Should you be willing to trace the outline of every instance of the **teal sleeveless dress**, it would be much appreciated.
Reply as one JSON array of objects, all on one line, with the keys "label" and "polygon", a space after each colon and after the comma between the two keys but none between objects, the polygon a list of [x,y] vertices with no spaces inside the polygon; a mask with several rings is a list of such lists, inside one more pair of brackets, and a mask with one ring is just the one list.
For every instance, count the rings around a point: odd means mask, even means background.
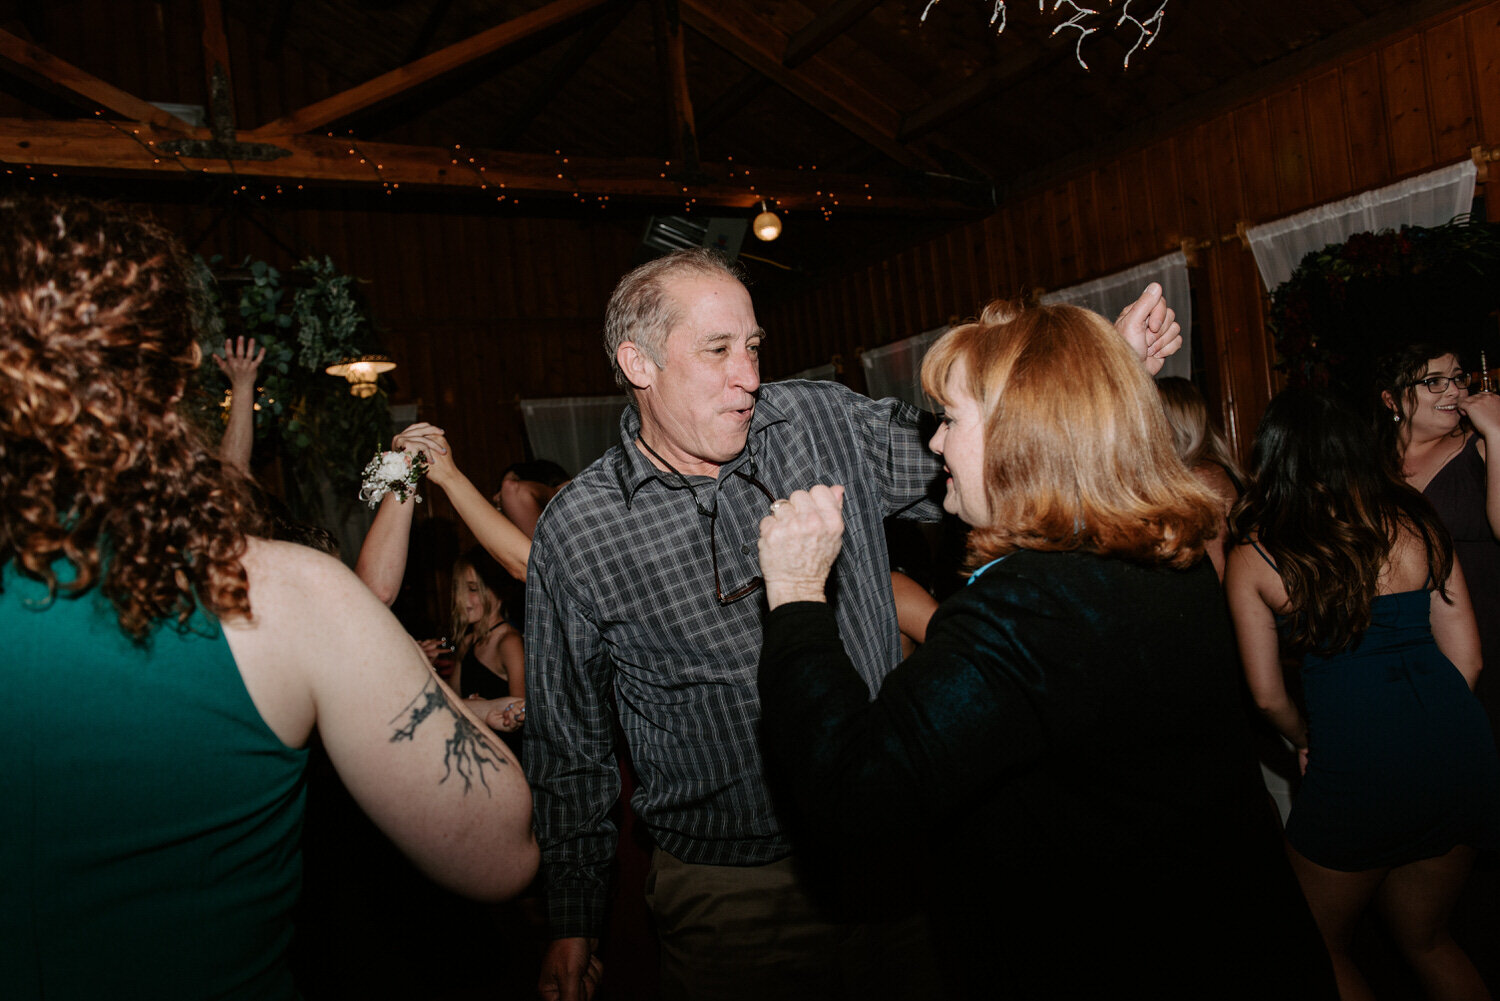
[{"label": "teal sleeveless dress", "polygon": [[1371,626],[1352,648],[1333,654],[1306,653],[1301,671],[1308,727],[1309,763],[1286,824],[1287,840],[1300,854],[1319,865],[1342,871],[1364,871],[1438,856],[1461,844],[1482,848],[1500,847],[1500,764],[1484,710],[1453,663],[1439,650],[1430,628],[1430,591],[1418,590],[1377,596],[1373,601]]},{"label": "teal sleeveless dress", "polygon": [[46,603],[45,588],[6,565],[0,572],[0,668],[5,696],[0,701],[0,984],[6,997],[59,999],[296,998],[286,958],[301,875],[300,837],[307,751],[285,747],[256,712],[220,629],[200,612],[186,632],[163,624],[140,646],[119,630],[113,608],[95,591]]}]

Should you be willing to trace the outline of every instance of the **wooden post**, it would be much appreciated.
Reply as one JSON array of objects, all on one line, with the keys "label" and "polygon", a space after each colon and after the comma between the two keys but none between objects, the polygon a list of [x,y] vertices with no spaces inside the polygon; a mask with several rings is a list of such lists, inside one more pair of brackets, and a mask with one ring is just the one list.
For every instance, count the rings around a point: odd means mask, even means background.
[{"label": "wooden post", "polygon": [[210,130],[215,140],[225,144],[234,142],[236,130],[232,80],[228,45],[223,25],[222,11],[219,0],[201,0],[203,23],[202,37],[208,99],[207,104]]},{"label": "wooden post", "polygon": [[659,62],[672,116],[670,122],[672,156],[674,163],[681,166],[680,175],[694,175],[700,170],[696,128],[686,72],[681,14],[677,0],[653,0],[653,21]]}]

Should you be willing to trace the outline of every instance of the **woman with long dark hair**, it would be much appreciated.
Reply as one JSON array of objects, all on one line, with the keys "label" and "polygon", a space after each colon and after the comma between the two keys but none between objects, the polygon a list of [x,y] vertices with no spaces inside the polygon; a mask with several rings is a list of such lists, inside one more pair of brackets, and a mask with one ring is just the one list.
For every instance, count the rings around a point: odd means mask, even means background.
[{"label": "woman with long dark hair", "polygon": [[[1250,489],[1230,517],[1234,537],[1246,541],[1230,552],[1226,582],[1246,676],[1257,706],[1300,753],[1304,777],[1285,828],[1291,860],[1332,956],[1344,999],[1372,997],[1348,952],[1355,921],[1369,903],[1377,901],[1398,943],[1432,998],[1488,998],[1473,964],[1447,933],[1447,918],[1479,848],[1500,844],[1500,766],[1483,712],[1471,691],[1481,669],[1478,637],[1461,570],[1454,562],[1447,533],[1422,495],[1390,474],[1363,419],[1330,399],[1306,390],[1287,390],[1272,401],[1257,432]],[[1302,654],[1303,708],[1292,700],[1283,677],[1282,650]]]},{"label": "woman with long dark hair", "polygon": [[187,271],[181,249],[163,230],[118,207],[27,198],[0,200],[0,627],[5,692],[0,715],[0,979],[8,996],[60,998],[296,997],[286,957],[300,884],[306,747],[314,726],[351,794],[390,838],[433,878],[468,896],[497,899],[523,890],[536,868],[529,790],[514,757],[449,694],[389,612],[338,561],[301,546],[261,539],[245,480],[211,453],[175,407],[200,356],[188,311]]}]

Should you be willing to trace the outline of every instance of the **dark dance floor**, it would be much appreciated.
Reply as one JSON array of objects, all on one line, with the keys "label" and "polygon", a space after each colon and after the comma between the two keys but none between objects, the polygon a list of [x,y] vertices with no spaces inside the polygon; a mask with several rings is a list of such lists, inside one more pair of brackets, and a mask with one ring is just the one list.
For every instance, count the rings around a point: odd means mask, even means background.
[{"label": "dark dance floor", "polygon": [[[538,899],[528,898],[500,905],[481,905],[434,887],[372,826],[345,791],[320,755],[310,769],[306,828],[304,893],[292,957],[299,985],[307,1001],[359,996],[373,1001],[420,998],[426,1001],[535,998],[540,959],[548,938]],[[606,979],[595,1001],[650,1001],[655,993],[654,950],[640,893],[645,853],[635,850],[623,880],[631,885],[617,904],[611,939],[605,951]],[[1500,992],[1500,859],[1494,859],[1473,874],[1453,918],[1453,935],[1474,959],[1492,992]],[[1379,1001],[1412,1001],[1423,996],[1401,957],[1372,913],[1361,923],[1354,952]]]}]

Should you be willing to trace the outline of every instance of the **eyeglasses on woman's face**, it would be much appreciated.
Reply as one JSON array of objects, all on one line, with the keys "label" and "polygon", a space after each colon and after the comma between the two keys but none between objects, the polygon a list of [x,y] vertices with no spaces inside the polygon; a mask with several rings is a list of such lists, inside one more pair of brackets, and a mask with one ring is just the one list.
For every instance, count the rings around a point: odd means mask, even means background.
[{"label": "eyeglasses on woman's face", "polygon": [[1448,389],[1450,383],[1460,390],[1467,388],[1475,377],[1469,373],[1460,373],[1452,376],[1433,376],[1414,381],[1411,386],[1423,386],[1431,393],[1435,395],[1445,393]]}]

